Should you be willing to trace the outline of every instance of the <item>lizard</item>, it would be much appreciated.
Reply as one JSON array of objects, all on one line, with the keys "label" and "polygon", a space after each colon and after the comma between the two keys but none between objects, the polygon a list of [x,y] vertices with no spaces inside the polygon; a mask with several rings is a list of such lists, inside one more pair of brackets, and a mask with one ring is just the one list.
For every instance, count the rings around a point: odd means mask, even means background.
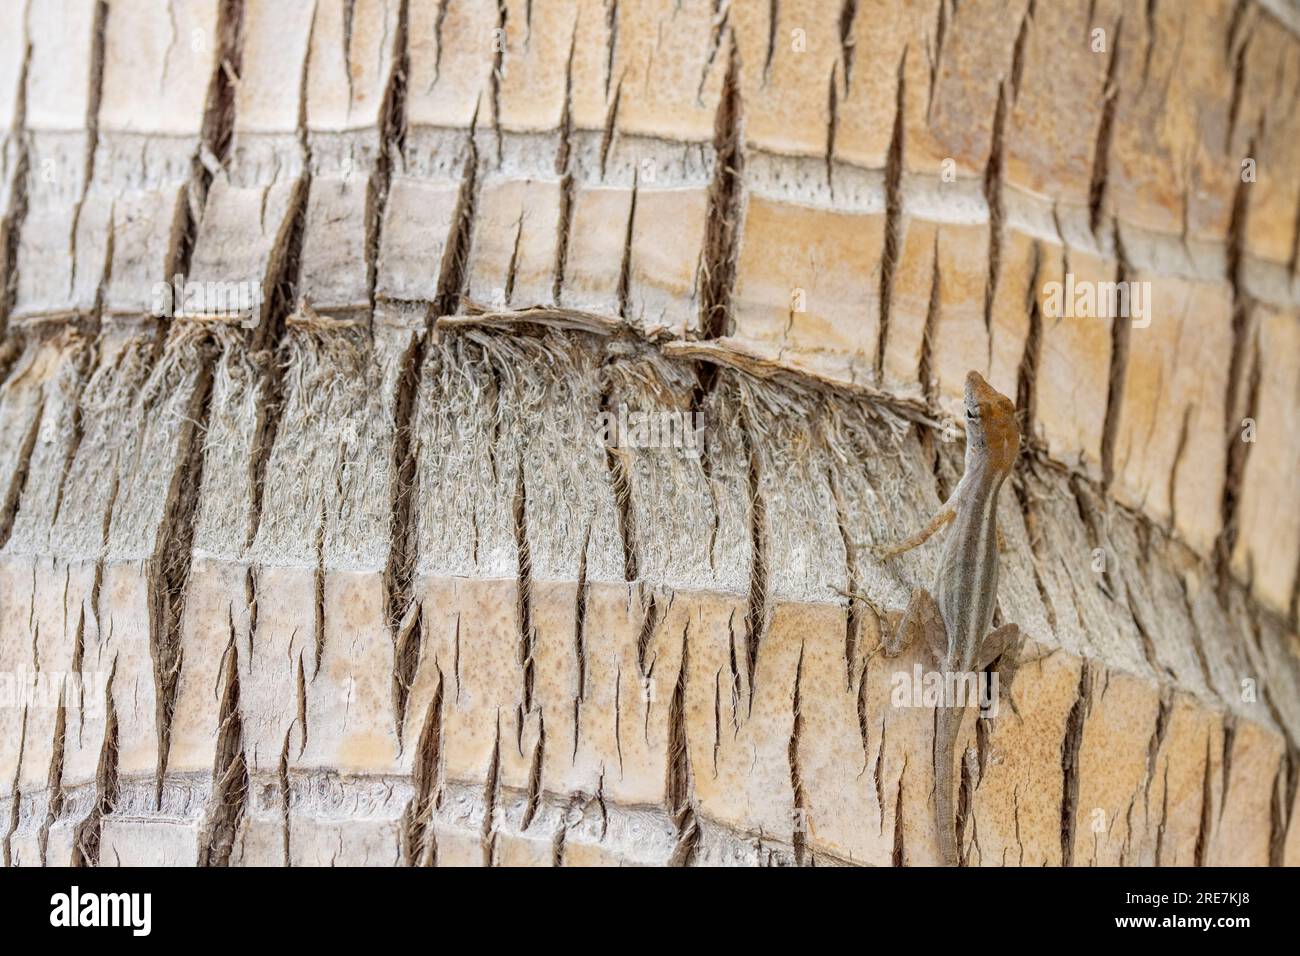
[{"label": "lizard", "polygon": [[[885,657],[895,657],[919,638],[931,650],[943,674],[979,672],[1003,658],[999,680],[1010,677],[1021,641],[1018,625],[1009,622],[989,632],[997,596],[999,540],[997,528],[997,505],[1000,488],[1013,469],[1019,451],[1020,433],[1013,402],[990,386],[975,370],[967,373],[964,394],[966,442],[964,472],[956,488],[927,525],[915,534],[875,553],[884,562],[921,545],[946,525],[953,525],[945,541],[932,589],[915,588],[895,630],[883,639]],[[954,749],[966,711],[944,700],[936,710],[933,755],[937,841],[944,866],[959,863],[953,804]]]}]

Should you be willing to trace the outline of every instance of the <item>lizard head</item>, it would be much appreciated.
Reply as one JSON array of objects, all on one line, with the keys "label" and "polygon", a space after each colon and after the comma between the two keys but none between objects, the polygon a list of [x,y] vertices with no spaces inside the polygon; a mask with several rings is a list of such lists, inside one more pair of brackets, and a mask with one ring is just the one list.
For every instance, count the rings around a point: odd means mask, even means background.
[{"label": "lizard head", "polygon": [[1020,435],[1014,403],[989,385],[980,374],[972,370],[967,375],[965,385],[965,412],[968,452],[982,453],[990,468],[1005,474],[1011,471],[1019,450]]}]

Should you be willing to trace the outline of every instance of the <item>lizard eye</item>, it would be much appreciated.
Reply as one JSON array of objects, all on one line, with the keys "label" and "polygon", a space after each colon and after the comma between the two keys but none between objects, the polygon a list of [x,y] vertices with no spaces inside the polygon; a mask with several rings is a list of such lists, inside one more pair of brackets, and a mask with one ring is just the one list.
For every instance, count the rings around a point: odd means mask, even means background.
[{"label": "lizard eye", "polygon": [[978,413],[968,407],[965,412],[966,418],[969,420],[977,420],[979,417]]}]

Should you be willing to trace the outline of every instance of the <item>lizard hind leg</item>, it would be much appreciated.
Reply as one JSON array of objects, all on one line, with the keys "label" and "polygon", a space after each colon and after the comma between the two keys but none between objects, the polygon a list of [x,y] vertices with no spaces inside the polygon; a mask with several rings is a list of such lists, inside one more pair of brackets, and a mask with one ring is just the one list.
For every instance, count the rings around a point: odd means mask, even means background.
[{"label": "lizard hind leg", "polygon": [[982,643],[977,663],[980,671],[992,667],[997,680],[997,695],[1002,700],[1011,704],[1013,713],[1018,713],[1010,689],[1018,667],[1024,639],[1017,624],[1007,623],[991,632]]},{"label": "lizard hind leg", "polygon": [[978,666],[981,670],[989,667],[1000,658],[1004,658],[1000,665],[1008,665],[1013,668],[1021,645],[1022,639],[1018,625],[1014,623],[1007,623],[990,632],[982,643],[979,654]]},{"label": "lizard hind leg", "polygon": [[921,638],[937,661],[945,660],[948,650],[947,633],[937,603],[929,590],[918,588],[912,592],[908,605],[892,635],[886,634],[884,640],[886,657],[896,657]]}]

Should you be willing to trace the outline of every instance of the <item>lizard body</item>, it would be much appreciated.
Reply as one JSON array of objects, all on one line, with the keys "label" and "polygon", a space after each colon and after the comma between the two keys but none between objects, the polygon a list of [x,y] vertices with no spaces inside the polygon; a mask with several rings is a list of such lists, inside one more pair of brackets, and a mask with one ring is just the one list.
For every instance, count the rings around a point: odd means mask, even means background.
[{"label": "lizard body", "polygon": [[[886,560],[920,545],[945,525],[951,524],[931,591],[915,589],[895,633],[885,641],[885,655],[894,657],[917,638],[923,638],[944,674],[981,672],[1017,644],[1020,632],[1014,623],[988,632],[997,600],[998,562],[997,502],[1000,488],[1012,469],[1019,449],[1020,436],[1013,402],[993,389],[976,371],[969,372],[965,385],[966,445],[964,474],[948,500],[923,531],[880,553]],[[943,864],[955,865],[959,862],[953,807],[954,748],[966,710],[944,700],[935,713],[934,759],[936,832]],[[1014,667],[1015,652],[1007,655],[1008,666]]]}]

